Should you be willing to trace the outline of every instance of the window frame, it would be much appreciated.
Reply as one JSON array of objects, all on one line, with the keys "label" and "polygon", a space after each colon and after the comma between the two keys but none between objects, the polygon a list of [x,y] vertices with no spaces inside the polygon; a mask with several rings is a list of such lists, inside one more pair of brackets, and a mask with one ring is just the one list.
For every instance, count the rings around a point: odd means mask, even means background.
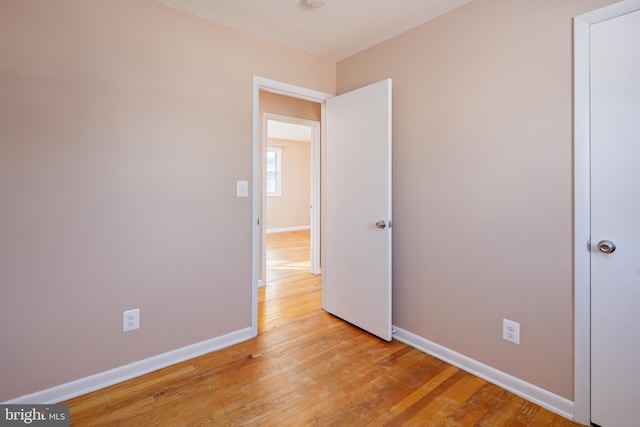
[{"label": "window frame", "polygon": [[[275,153],[275,170],[270,170],[265,156],[265,192],[268,197],[277,197],[282,196],[282,147],[272,146],[267,146],[266,155],[267,157],[270,152]],[[271,192],[269,190],[269,173],[274,173],[275,177],[275,190]]]}]

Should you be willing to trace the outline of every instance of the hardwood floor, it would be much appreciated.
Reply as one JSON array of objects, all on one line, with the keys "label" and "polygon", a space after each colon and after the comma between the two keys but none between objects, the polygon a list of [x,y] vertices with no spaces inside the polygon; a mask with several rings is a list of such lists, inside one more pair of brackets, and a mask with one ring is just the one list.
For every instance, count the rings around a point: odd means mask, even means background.
[{"label": "hardwood floor", "polygon": [[146,375],[69,401],[72,426],[309,426],[571,426],[578,425],[489,383],[397,341],[387,343],[324,312],[320,307],[320,277],[308,273],[308,231],[268,235],[268,284],[259,291],[259,336],[255,339],[166,368]]}]

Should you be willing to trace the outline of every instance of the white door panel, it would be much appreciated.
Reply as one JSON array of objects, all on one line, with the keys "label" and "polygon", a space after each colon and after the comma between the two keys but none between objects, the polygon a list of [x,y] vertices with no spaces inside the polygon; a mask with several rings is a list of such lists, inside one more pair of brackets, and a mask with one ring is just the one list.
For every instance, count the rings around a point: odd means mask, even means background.
[{"label": "white door panel", "polygon": [[[640,10],[630,14],[592,25],[591,30],[591,197],[592,204],[591,249],[592,342],[591,421],[604,427],[637,426],[640,419],[640,50]],[[607,240],[616,244],[615,252],[606,254],[599,249],[599,242]]]},{"label": "white door panel", "polygon": [[[386,340],[391,340],[391,90],[391,80],[385,80],[328,100],[326,104],[325,206],[326,210],[325,239],[326,250],[323,265],[323,309]],[[377,221],[385,221],[385,228],[376,228]]]}]

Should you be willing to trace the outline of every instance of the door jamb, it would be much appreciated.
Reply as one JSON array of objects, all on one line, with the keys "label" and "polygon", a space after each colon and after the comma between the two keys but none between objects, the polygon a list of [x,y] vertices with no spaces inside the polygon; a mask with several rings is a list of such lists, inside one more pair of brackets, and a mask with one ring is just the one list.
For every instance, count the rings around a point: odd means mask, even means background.
[{"label": "door jamb", "polygon": [[259,198],[263,193],[260,176],[261,171],[260,156],[262,146],[260,133],[259,94],[260,90],[267,91],[292,97],[299,98],[321,103],[321,123],[324,123],[324,102],[334,95],[253,75],[252,108],[253,112],[252,119],[253,134],[252,163],[251,202],[252,207],[251,248],[251,328],[253,337],[258,336],[258,271],[259,249],[258,239],[263,221],[260,221],[261,212],[259,212]]},{"label": "door jamb", "polygon": [[590,26],[640,9],[640,0],[626,0],[574,17],[574,249],[574,409],[574,420],[588,425],[591,420],[591,303],[591,293],[590,236],[591,221],[590,210],[591,205],[590,188]]},{"label": "door jamb", "polygon": [[[280,115],[271,113],[264,113],[263,122],[263,136],[262,151],[263,159],[266,154],[268,142],[267,121],[272,120],[307,126],[311,128],[310,151],[310,215],[309,219],[310,223],[310,270],[312,274],[320,274],[320,259],[319,252],[320,244],[319,240],[320,220],[320,148],[320,122],[315,120],[310,120],[296,117]],[[261,286],[266,276],[266,237],[267,231],[266,227],[262,227],[262,241]],[[266,226],[266,220],[267,198],[266,191],[262,191],[262,217]],[[263,171],[263,182],[265,182],[267,172]]]}]

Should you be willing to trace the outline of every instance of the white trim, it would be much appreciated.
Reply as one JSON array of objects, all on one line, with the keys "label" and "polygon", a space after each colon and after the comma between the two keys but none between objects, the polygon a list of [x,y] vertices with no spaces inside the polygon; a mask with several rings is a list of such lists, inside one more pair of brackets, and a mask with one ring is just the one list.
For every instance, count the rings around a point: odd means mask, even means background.
[{"label": "white trim", "polygon": [[586,24],[591,25],[615,18],[635,11],[640,10],[640,0],[622,0],[609,5],[574,17],[574,21],[578,20]]},{"label": "white trim", "polygon": [[5,404],[51,404],[63,401],[117,384],[169,366],[187,360],[251,339],[251,329],[247,327],[218,337],[197,343],[144,359],[130,364],[92,375],[54,387],[26,395],[2,403]]},{"label": "white trim", "polygon": [[252,115],[253,119],[253,146],[252,177],[252,224],[251,228],[252,240],[251,271],[251,284],[252,290],[251,305],[252,321],[251,326],[252,336],[257,336],[258,332],[258,262],[259,256],[258,239],[260,231],[259,220],[260,216],[258,199],[262,194],[260,183],[260,152],[262,144],[259,132],[260,117],[259,110],[259,92],[262,90],[321,103],[323,104],[326,100],[333,97],[333,95],[285,83],[253,75]]},{"label": "white trim", "polygon": [[275,228],[267,229],[266,232],[268,234],[285,232],[298,231],[306,230],[310,230],[311,226],[295,226],[293,227],[289,227]]},{"label": "white trim", "polygon": [[590,390],[591,384],[591,344],[590,340],[591,326],[590,253],[587,249],[587,243],[590,239],[590,210],[591,206],[590,193],[590,60],[590,26],[640,9],[640,0],[626,0],[574,17],[574,329],[574,419],[583,424],[590,424],[591,396]]},{"label": "white trim", "polygon": [[590,423],[590,283],[590,252],[586,249],[590,236],[590,141],[589,118],[590,114],[589,99],[589,25],[576,18],[574,22],[574,248],[574,317],[574,416],[577,422]]},{"label": "white trim", "polygon": [[[321,189],[326,185],[326,159],[324,158],[326,154],[325,150],[320,150],[320,145],[318,149],[316,166],[320,177],[320,181],[318,184],[318,194],[321,194]],[[316,254],[317,261],[315,274],[322,274],[323,268],[320,261],[322,259],[326,259],[326,246],[324,240],[324,236],[322,233],[318,233],[318,245],[320,249]],[[320,138],[322,147],[327,144],[324,140],[326,133],[326,102],[321,103],[321,131],[320,129],[321,136]],[[324,201],[321,197],[318,203],[320,207],[319,212],[316,212],[318,224],[326,224],[326,210],[324,205]],[[324,282],[323,279],[321,286],[321,305],[324,310],[325,293]]]},{"label": "white trim", "polygon": [[296,98],[303,99],[314,102],[318,102],[322,103],[328,99],[334,97],[334,95],[306,88],[270,79],[257,76],[254,76],[254,86],[257,85],[259,89],[274,93],[288,96]]},{"label": "white trim", "polygon": [[573,419],[573,402],[539,387],[461,354],[410,332],[394,326],[393,338],[424,352],[498,386],[564,417]]},{"label": "white trim", "polygon": [[311,165],[311,198],[310,221],[311,226],[310,245],[310,265],[311,273],[316,275],[321,274],[320,261],[321,260],[320,253],[320,237],[321,223],[320,219],[321,205],[321,195],[320,191],[321,187],[320,183],[321,177],[321,162],[320,158],[321,152],[321,130],[320,132],[321,122],[315,122],[318,124],[312,128]]}]

